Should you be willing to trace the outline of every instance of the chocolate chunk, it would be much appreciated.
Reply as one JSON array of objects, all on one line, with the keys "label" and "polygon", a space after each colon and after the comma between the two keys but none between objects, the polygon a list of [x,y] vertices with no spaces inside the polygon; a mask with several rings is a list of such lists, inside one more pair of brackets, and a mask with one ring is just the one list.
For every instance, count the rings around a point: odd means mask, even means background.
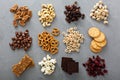
[{"label": "chocolate chunk", "polygon": [[62,62],[61,66],[64,71],[71,75],[73,73],[78,73],[79,71],[79,66],[78,62],[76,62],[71,58],[66,57],[62,57]]}]

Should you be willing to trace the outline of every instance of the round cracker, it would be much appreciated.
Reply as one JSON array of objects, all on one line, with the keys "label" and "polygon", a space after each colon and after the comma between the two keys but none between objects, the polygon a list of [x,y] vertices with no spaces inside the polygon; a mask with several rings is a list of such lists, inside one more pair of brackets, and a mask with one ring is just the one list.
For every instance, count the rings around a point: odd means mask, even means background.
[{"label": "round cracker", "polygon": [[91,41],[91,45],[94,49],[99,50],[102,48],[98,46],[97,46],[96,42],[93,40]]},{"label": "round cracker", "polygon": [[104,41],[100,43],[95,41],[96,45],[100,47],[102,47],[106,46],[107,42],[106,38]]},{"label": "round cracker", "polygon": [[99,29],[95,27],[90,27],[92,28],[89,28],[88,32],[89,36],[93,37],[94,38],[98,37],[100,34],[100,30]]},{"label": "round cracker", "polygon": [[95,41],[98,42],[103,42],[105,39],[105,34],[102,32],[101,32],[99,37],[94,38]]},{"label": "round cracker", "polygon": [[98,53],[102,51],[102,48],[99,50],[94,49],[91,45],[90,48],[90,50],[95,53]]}]

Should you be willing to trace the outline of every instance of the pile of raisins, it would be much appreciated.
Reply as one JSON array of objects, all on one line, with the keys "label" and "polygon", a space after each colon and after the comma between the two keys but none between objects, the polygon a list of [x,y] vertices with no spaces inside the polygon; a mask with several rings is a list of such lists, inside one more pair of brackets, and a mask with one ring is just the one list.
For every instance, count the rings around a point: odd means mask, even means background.
[{"label": "pile of raisins", "polygon": [[64,11],[64,13],[66,16],[65,20],[69,23],[76,21],[80,20],[78,19],[80,18],[84,19],[85,15],[80,12],[80,7],[77,6],[77,2],[73,3],[75,4],[70,5],[66,5],[65,7],[66,11]]}]

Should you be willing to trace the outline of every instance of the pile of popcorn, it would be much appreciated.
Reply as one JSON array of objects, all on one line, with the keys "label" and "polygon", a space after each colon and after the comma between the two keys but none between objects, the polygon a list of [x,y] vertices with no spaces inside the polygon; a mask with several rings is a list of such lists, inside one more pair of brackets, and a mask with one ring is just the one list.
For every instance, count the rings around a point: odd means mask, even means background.
[{"label": "pile of popcorn", "polygon": [[37,64],[39,65],[43,68],[41,68],[41,72],[45,74],[43,75],[51,75],[54,71],[55,69],[56,59],[50,59],[52,58],[48,55],[45,57],[44,57],[42,61]]},{"label": "pile of popcorn", "polygon": [[84,41],[84,37],[82,33],[81,35],[79,31],[77,31],[77,27],[71,27],[73,28],[69,28],[67,31],[67,33],[63,32],[63,36],[64,36],[63,42],[66,46],[65,52],[68,53],[75,52],[79,52],[81,43],[85,42]]}]

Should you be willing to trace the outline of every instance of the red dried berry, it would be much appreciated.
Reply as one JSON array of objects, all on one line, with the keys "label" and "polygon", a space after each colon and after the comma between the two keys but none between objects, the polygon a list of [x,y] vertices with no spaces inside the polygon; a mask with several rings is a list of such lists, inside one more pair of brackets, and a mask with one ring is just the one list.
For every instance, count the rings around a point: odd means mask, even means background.
[{"label": "red dried berry", "polygon": [[90,57],[86,63],[83,63],[83,65],[86,69],[87,72],[89,76],[94,76],[92,77],[101,76],[99,75],[103,76],[107,73],[109,72],[105,69],[105,60],[101,58],[98,56],[95,57],[94,55],[91,59]]}]

